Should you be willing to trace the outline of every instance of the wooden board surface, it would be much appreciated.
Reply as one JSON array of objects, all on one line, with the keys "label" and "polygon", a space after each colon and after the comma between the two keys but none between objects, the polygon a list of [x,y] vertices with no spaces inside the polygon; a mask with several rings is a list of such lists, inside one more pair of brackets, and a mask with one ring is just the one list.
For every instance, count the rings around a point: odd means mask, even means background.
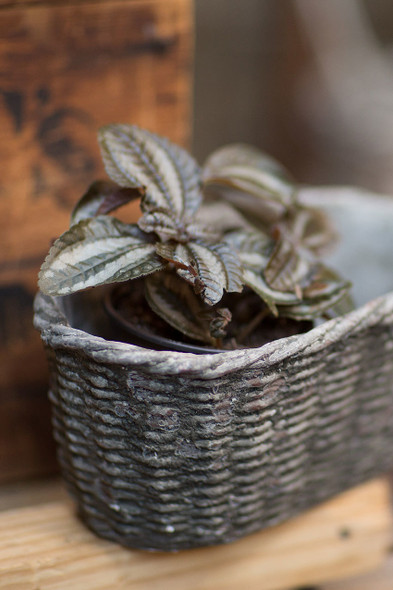
[{"label": "wooden board surface", "polygon": [[334,582],[327,583],[317,589],[320,590],[392,590],[393,584],[393,555],[391,554],[385,562],[377,569],[362,575],[357,576]]},{"label": "wooden board surface", "polygon": [[392,536],[392,522],[389,498],[389,486],[383,478],[351,490],[287,523],[245,538],[230,545],[186,551],[175,554],[150,553],[125,549],[95,537],[75,518],[71,504],[61,501],[15,510],[0,512],[0,586],[2,590],[109,590],[161,590],[166,587],[175,590],[262,590],[281,590],[338,579],[375,568],[384,561]]},{"label": "wooden board surface", "polygon": [[109,0],[97,2],[77,0],[73,2],[0,3],[0,122],[2,131],[0,139],[0,401],[0,482],[51,471],[55,463],[50,434],[49,409],[46,400],[46,364],[39,336],[32,328],[32,305],[39,267],[53,239],[68,227],[71,208],[94,178],[104,176],[95,135],[99,126],[114,121],[139,123],[184,145],[189,142],[192,50],[192,0]]}]

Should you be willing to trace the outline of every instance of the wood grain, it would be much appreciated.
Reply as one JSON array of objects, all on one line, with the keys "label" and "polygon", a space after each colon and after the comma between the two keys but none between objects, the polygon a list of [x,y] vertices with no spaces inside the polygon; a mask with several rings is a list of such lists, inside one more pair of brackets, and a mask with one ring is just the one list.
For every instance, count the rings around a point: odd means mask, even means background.
[{"label": "wood grain", "polygon": [[0,481],[50,471],[54,464],[53,446],[49,437],[48,406],[46,402],[46,365],[39,337],[32,329],[32,305],[39,267],[53,239],[68,227],[71,208],[94,178],[104,176],[96,138],[97,127],[113,121],[132,122],[166,135],[183,145],[189,142],[192,47],[192,0],[108,0],[99,2],[81,2],[0,3],[0,159],[2,166],[0,181],[0,408]]},{"label": "wood grain", "polygon": [[338,579],[375,568],[384,561],[391,540],[392,526],[388,483],[380,478],[347,492],[287,523],[245,538],[231,545],[186,551],[175,554],[152,553],[128,550],[95,537],[75,517],[71,505],[65,502],[57,502],[0,513],[0,588],[10,590],[90,590],[129,590],[161,590],[166,587],[175,590],[237,590],[244,587],[248,590],[281,590]]},{"label": "wood grain", "polygon": [[318,590],[392,590],[393,570],[393,555],[391,555],[381,566],[378,570],[367,573],[360,576],[352,577],[348,579],[336,582],[332,582],[325,585]]}]

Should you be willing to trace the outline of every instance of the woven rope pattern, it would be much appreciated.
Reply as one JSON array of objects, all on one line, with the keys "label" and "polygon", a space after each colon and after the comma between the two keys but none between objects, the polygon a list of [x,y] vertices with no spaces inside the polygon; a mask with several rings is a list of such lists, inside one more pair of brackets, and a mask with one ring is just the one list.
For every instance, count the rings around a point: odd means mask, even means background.
[{"label": "woven rope pattern", "polygon": [[36,321],[47,347],[51,368],[50,396],[53,406],[54,429],[65,479],[86,523],[100,535],[132,547],[171,550],[227,542],[286,519],[328,497],[392,467],[393,421],[393,296],[383,297],[346,316],[304,334],[248,351],[238,351],[211,356],[149,351],[130,345],[106,341],[70,327],[56,300],[39,295],[36,301]]}]

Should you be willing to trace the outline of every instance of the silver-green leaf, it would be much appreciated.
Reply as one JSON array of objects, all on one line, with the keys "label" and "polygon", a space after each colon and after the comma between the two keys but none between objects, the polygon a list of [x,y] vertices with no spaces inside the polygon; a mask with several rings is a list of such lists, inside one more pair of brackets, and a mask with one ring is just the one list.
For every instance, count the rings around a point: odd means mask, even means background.
[{"label": "silver-green leaf", "polygon": [[200,241],[190,241],[186,244],[171,243],[167,244],[158,244],[156,248],[158,254],[174,265],[179,276],[194,286],[194,290],[208,305],[213,305],[219,302],[223,296],[224,290],[228,292],[241,292],[243,286],[240,261],[236,253],[226,242],[218,243],[204,243]]},{"label": "silver-green leaf", "polygon": [[322,263],[318,262],[315,265],[310,275],[307,280],[307,284],[303,289],[303,297],[301,302],[288,306],[284,306],[280,308],[280,314],[284,316],[299,320],[308,319],[313,319],[327,312],[337,316],[350,311],[354,308],[352,299],[349,294],[351,284],[343,279],[340,275]]},{"label": "silver-green leaf", "polygon": [[271,287],[266,281],[264,277],[264,271],[269,263],[274,245],[271,238],[260,232],[255,231],[236,231],[228,233],[225,237],[226,241],[237,251],[243,268],[242,275],[243,282],[250,288],[259,295],[269,308],[273,315],[278,315],[278,305],[295,303],[299,301],[299,297],[295,293],[289,292],[282,292]]},{"label": "silver-green leaf", "polygon": [[180,279],[175,273],[169,272],[161,272],[150,276],[145,279],[145,293],[146,299],[152,310],[171,326],[190,338],[207,343],[212,343],[212,338],[209,329],[209,322],[204,318],[206,309],[201,300],[194,292],[190,285]]},{"label": "silver-green leaf", "polygon": [[125,224],[111,217],[100,216],[95,218],[84,220],[73,226],[56,240],[41,268],[39,279],[39,287],[45,294],[58,296],[69,294],[86,288],[116,282],[120,282],[152,273],[164,267],[163,260],[156,255],[154,243],[136,226]]},{"label": "silver-green leaf", "polygon": [[252,215],[255,223],[256,218],[265,225],[273,223],[281,219],[289,208],[293,206],[295,199],[295,187],[284,168],[274,160],[250,145],[234,144],[220,149],[213,153],[208,159],[203,169],[202,175],[205,191],[218,195],[223,199],[228,201],[248,216]]},{"label": "silver-green leaf", "polygon": [[247,165],[237,166],[224,166],[216,176],[204,177],[205,185],[221,185],[231,187],[259,198],[264,201],[273,201],[287,207],[291,206],[293,202],[294,189],[293,185],[270,173],[262,170],[259,170]]},{"label": "silver-green leaf", "polygon": [[210,177],[219,175],[223,167],[232,166],[247,166],[259,170],[267,172],[288,182],[292,182],[292,178],[287,170],[276,160],[262,151],[255,147],[250,145],[239,143],[235,143],[227,145],[216,150],[210,155],[204,166],[204,175]]},{"label": "silver-green leaf", "polygon": [[193,213],[199,207],[201,198],[200,187],[199,167],[195,161],[185,150],[173,144],[168,140],[134,125],[114,124],[102,128],[99,133],[99,140],[106,169],[109,177],[123,187],[138,187],[142,185],[146,190],[141,202],[142,211],[149,214],[159,211],[168,213],[173,219],[178,220]]},{"label": "silver-green leaf", "polygon": [[274,290],[267,284],[263,277],[262,273],[256,271],[251,269],[244,269],[243,276],[244,283],[256,293],[259,295],[269,308],[273,315],[279,316],[278,305],[288,305],[298,303],[301,299],[293,293]]},{"label": "silver-green leaf", "polygon": [[284,239],[277,242],[276,246],[264,270],[264,277],[269,286],[276,291],[293,292],[293,293],[300,292],[300,285],[309,272],[312,267],[312,262],[302,255],[293,245],[289,240]]},{"label": "silver-green leaf", "polygon": [[274,247],[273,241],[270,237],[263,233],[254,229],[249,229],[245,230],[236,230],[225,234],[225,240],[238,254],[240,260],[244,268],[252,269],[259,273],[261,273],[268,263]]},{"label": "silver-green leaf", "polygon": [[124,188],[111,181],[97,181],[92,184],[84,195],[83,195],[74,208],[71,215],[71,226],[84,219],[106,214],[136,199],[140,198],[143,192],[142,188]]}]

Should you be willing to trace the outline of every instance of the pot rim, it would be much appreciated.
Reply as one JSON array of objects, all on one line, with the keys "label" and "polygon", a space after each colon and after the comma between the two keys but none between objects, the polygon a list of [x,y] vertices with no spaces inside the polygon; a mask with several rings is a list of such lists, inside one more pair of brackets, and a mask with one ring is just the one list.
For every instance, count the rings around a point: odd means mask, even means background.
[{"label": "pot rim", "polygon": [[[304,333],[286,337],[265,344],[260,347],[223,351],[216,354],[194,354],[190,352],[164,351],[149,350],[136,345],[108,340],[70,326],[65,311],[68,299],[73,296],[56,297],[46,296],[39,292],[36,297],[34,307],[35,311],[34,324],[39,331],[45,344],[55,349],[63,348],[84,354],[94,361],[141,368],[148,373],[156,375],[170,375],[191,374],[203,380],[210,379],[250,367],[259,368],[263,371],[272,365],[300,354],[309,355],[322,352],[329,346],[339,341],[344,343],[347,337],[357,335],[361,339],[361,332],[382,325],[393,326],[393,290],[385,294],[375,298],[343,316],[325,322]],[[314,195],[315,189],[302,189],[299,197],[306,205],[318,205],[325,209],[330,203],[343,205],[351,209],[361,203],[371,203],[380,212],[393,213],[393,202],[391,198],[357,189],[355,195],[350,187],[326,187],[321,191],[319,187]]]},{"label": "pot rim", "polygon": [[64,304],[69,296],[61,297],[46,296],[40,292],[36,295],[34,306],[35,312],[34,325],[40,332],[44,343],[54,349],[67,349],[81,352],[96,362],[109,363],[139,367],[143,367],[146,372],[153,374],[171,375],[188,374],[198,375],[203,380],[213,378],[252,366],[264,370],[268,367],[300,353],[311,354],[321,352],[329,345],[381,324],[393,324],[393,292],[375,299],[347,314],[328,321],[304,333],[279,339],[265,344],[260,347],[221,352],[217,354],[196,354],[185,352],[149,350],[136,345],[108,340],[70,326],[64,311]]}]

